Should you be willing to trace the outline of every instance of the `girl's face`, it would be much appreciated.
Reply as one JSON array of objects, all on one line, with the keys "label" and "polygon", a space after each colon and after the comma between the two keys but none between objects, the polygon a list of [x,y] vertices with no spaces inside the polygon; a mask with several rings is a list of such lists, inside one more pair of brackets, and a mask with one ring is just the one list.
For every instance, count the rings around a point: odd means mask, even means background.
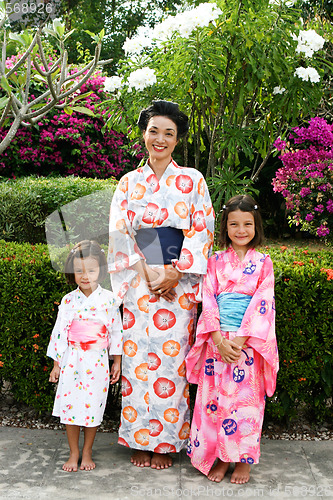
[{"label": "girl's face", "polygon": [[93,257],[79,258],[74,257],[73,265],[74,275],[76,284],[78,285],[80,289],[87,297],[94,291],[95,291],[98,285],[99,271],[99,263],[97,259]]},{"label": "girl's face", "polygon": [[169,162],[171,161],[171,156],[178,142],[177,137],[177,126],[172,120],[164,116],[155,116],[149,119],[146,130],[143,133],[143,138],[151,160],[156,160],[161,161],[165,160]]},{"label": "girl's face", "polygon": [[253,215],[251,212],[244,212],[240,210],[236,210],[229,213],[227,223],[227,231],[233,247],[235,251],[239,250],[248,249],[251,242],[255,235],[255,223]]}]

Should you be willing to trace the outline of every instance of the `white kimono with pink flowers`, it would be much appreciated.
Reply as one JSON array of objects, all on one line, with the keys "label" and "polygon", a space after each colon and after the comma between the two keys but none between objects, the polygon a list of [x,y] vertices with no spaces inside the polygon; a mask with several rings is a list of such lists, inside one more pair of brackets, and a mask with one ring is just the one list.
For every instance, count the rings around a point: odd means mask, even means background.
[{"label": "white kimono with pink flowers", "polygon": [[[225,462],[235,462],[258,463],[260,454],[260,439],[263,420],[266,394],[272,396],[275,389],[278,366],[278,354],[275,333],[274,277],[272,261],[269,256],[250,249],[242,262],[231,246],[225,251],[216,252],[208,261],[208,269],[203,288],[203,311],[198,322],[196,341],[186,359],[187,379],[198,386],[188,448],[188,453],[194,466],[207,475],[217,457]],[[243,317],[241,325],[237,331],[221,331],[222,335],[230,339],[240,336],[249,337],[238,361],[230,364],[223,362],[219,353],[212,340],[211,332],[220,330],[220,314],[216,298],[222,292],[252,296]]]},{"label": "white kimono with pink flowers", "polygon": [[[175,452],[186,446],[190,428],[189,395],[189,385],[185,377],[185,358],[192,342],[197,302],[201,300],[202,277],[206,273],[208,254],[213,241],[214,213],[208,190],[202,174],[193,168],[180,167],[172,161],[159,181],[148,164],[127,174],[120,180],[112,201],[110,217],[110,233],[109,266],[113,291],[119,302],[123,302],[124,352],[122,363],[122,402],[121,425],[119,431],[119,443],[132,448],[162,453]],[[173,265],[184,274],[175,288],[176,300],[172,304],[150,293],[146,283],[131,266],[144,257],[136,243],[135,236],[138,230],[162,227],[178,228],[183,232],[184,238],[179,258],[173,261]]]}]

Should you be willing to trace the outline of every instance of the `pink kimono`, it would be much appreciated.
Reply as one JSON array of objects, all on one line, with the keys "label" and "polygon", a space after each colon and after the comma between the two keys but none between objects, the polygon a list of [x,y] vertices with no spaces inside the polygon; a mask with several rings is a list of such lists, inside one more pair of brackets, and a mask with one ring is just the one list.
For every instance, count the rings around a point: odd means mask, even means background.
[{"label": "pink kimono", "polygon": [[[258,252],[253,249],[249,249],[242,263],[231,246],[225,251],[216,252],[208,261],[208,268],[203,287],[203,311],[198,322],[196,340],[186,359],[186,369],[189,382],[198,384],[197,393],[189,440],[188,451],[192,464],[204,474],[208,474],[216,458],[220,458],[223,462],[235,462],[258,463],[260,454],[260,439],[263,420],[266,394],[271,397],[275,390],[278,367],[278,354],[275,333],[274,278],[272,261],[269,256]],[[214,345],[210,333],[220,329],[220,315],[217,298],[221,292],[247,298],[249,302],[239,328],[235,331],[221,331],[222,335],[232,339],[237,336],[249,337],[238,362],[230,364],[222,362],[218,349]],[[237,315],[237,308],[230,316]]]}]

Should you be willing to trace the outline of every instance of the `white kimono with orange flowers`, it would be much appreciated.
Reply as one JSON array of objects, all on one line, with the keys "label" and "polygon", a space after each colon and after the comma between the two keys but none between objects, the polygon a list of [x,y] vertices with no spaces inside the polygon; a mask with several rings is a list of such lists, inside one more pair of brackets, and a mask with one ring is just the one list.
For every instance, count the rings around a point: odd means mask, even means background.
[{"label": "white kimono with orange flowers", "polygon": [[[148,164],[127,174],[120,180],[112,201],[110,219],[109,268],[113,290],[118,301],[123,303],[124,351],[122,371],[122,410],[119,443],[132,448],[163,453],[178,451],[185,446],[190,431],[189,386],[185,377],[185,357],[190,348],[198,303],[201,299],[202,276],[206,273],[208,255],[213,241],[214,213],[206,184],[202,174],[196,169],[180,167],[172,160],[159,181]],[[173,259],[173,265],[185,275],[175,288],[176,299],[173,304],[150,293],[146,284],[131,266],[144,257],[135,241],[135,234],[140,228],[171,227],[183,230],[184,238],[179,259]]]}]

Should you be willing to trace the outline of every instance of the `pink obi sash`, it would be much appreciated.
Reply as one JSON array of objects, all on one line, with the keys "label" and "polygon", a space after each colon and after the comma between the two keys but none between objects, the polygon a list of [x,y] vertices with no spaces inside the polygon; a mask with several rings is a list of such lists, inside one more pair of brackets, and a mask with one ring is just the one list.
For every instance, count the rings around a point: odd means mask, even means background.
[{"label": "pink obi sash", "polygon": [[108,347],[108,334],[106,326],[96,321],[90,320],[73,320],[70,326],[68,333],[68,341],[69,345],[80,348],[85,351],[93,349],[94,350],[99,350]]}]

